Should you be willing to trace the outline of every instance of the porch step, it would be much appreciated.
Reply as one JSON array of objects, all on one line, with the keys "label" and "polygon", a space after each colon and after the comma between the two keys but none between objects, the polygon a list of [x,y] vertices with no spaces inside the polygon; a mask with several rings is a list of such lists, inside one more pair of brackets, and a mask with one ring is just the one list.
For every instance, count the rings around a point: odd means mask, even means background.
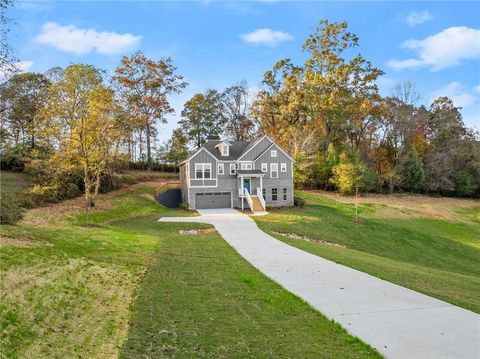
[{"label": "porch step", "polygon": [[253,211],[255,212],[260,211],[264,211],[264,209],[258,197],[259,196],[253,195],[251,197],[253,205]]}]

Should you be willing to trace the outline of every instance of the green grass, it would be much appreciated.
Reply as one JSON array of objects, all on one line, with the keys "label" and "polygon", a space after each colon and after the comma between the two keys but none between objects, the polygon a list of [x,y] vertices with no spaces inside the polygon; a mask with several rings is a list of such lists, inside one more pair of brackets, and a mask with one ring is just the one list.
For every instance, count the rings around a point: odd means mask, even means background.
[{"label": "green grass", "polygon": [[94,209],[88,218],[93,227],[83,227],[83,215],[63,213],[52,215],[52,208],[37,209],[30,213],[49,218],[39,225],[25,223],[15,226],[1,225],[0,272],[0,351],[3,358],[62,358],[169,357],[246,357],[310,357],[374,357],[378,354],[262,275],[248,264],[215,233],[195,236],[178,235],[178,229],[206,227],[200,224],[168,224],[155,221],[161,216],[193,215],[191,212],[167,209],[156,204],[151,197],[152,187],[138,185],[120,194],[103,195],[99,201],[107,210]]},{"label": "green grass", "polygon": [[131,321],[130,333],[120,358],[154,358],[171,357],[190,358],[194,357],[211,358],[301,358],[328,357],[349,358],[378,356],[374,351],[349,335],[340,327],[328,320],[299,299],[265,277],[245,261],[216,233],[193,236],[177,235],[178,229],[185,228],[185,224],[155,223],[150,216],[138,218],[134,225],[119,220],[114,225],[144,233],[159,233],[161,237],[159,248],[148,274],[141,285]]},{"label": "green grass", "polygon": [[[309,237],[346,245],[347,249],[326,246],[273,234],[276,238],[304,250],[395,283],[480,313],[480,227],[475,222],[451,221],[419,217],[399,218],[381,218],[381,212],[384,206],[369,204],[360,205],[359,210],[362,223],[353,222],[354,212],[353,206],[325,198],[317,194],[300,192],[297,194],[307,200],[304,209],[296,208],[273,212],[267,216],[254,218],[263,230],[270,231],[291,232]],[[474,219],[479,216],[471,213],[478,210],[479,207],[459,212],[466,212]]]}]

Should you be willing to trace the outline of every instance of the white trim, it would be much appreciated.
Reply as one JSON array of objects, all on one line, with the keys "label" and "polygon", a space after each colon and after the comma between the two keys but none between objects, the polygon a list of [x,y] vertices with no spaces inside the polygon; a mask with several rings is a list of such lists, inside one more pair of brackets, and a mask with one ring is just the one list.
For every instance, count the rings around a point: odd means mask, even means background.
[{"label": "white trim", "polygon": [[268,163],[261,163],[261,171],[265,173],[268,173]]},{"label": "white trim", "polygon": [[[216,177],[213,177],[212,164],[210,163],[195,163],[194,166],[194,180],[210,180],[215,179],[216,181]],[[200,167],[201,167],[202,177],[200,178],[197,177],[197,166]],[[210,176],[207,178],[205,177],[206,169],[209,169],[210,171]]]},{"label": "white trim", "polygon": [[[224,163],[218,163],[217,166],[217,176],[220,175],[224,175]],[[220,170],[221,168],[221,172]]]},{"label": "white trim", "polygon": [[[265,138],[267,138],[270,142],[274,143],[274,141],[266,135],[264,135],[258,139],[255,144],[239,157],[237,160],[238,161],[242,158],[249,152],[259,143]],[[263,152],[262,153],[263,155]]]},{"label": "white trim", "polygon": [[270,149],[272,148],[270,147],[276,146],[278,150],[279,150],[293,162],[294,162],[294,159],[286,152],[277,144],[276,143],[272,143],[272,145],[267,148],[262,154],[257,157],[257,159],[261,156],[267,151]]},{"label": "white trim", "polygon": [[[270,178],[274,179],[279,178],[278,163],[270,163]],[[275,173],[276,171],[276,175],[275,177],[272,175],[274,171]],[[275,172],[272,167],[275,166],[276,168]]]},{"label": "white trim", "polygon": [[276,149],[270,151],[270,155],[272,158],[276,158],[278,153]]},{"label": "white trim", "polygon": [[287,163],[283,163],[282,161],[280,168],[280,172],[284,172],[283,173],[287,172]]},{"label": "white trim", "polygon": [[[229,174],[231,175],[235,175],[236,171],[236,164],[234,163],[230,163],[229,170]],[[233,172],[232,174],[232,170],[233,168]]]},{"label": "white trim", "polygon": [[216,146],[215,144],[215,148],[216,148],[224,144],[228,144],[226,145],[231,146],[231,145],[227,140],[224,140],[220,141]]}]

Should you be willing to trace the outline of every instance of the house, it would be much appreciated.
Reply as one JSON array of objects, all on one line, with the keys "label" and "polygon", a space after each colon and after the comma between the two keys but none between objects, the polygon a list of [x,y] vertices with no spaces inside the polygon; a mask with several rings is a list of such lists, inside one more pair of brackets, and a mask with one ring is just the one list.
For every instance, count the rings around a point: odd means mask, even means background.
[{"label": "house", "polygon": [[180,186],[182,202],[187,202],[190,209],[221,208],[236,208],[249,209],[253,212],[265,210],[266,206],[276,207],[293,205],[293,159],[279,146],[266,135],[252,141],[209,140],[186,160],[180,166]]}]

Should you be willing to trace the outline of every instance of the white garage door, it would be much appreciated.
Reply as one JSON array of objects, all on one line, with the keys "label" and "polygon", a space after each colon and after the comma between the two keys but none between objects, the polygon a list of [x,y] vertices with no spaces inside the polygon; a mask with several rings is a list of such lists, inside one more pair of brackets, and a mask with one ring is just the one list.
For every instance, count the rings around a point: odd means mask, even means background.
[{"label": "white garage door", "polygon": [[217,192],[213,193],[197,193],[195,199],[195,208],[198,209],[221,208],[231,208],[231,192]]}]

